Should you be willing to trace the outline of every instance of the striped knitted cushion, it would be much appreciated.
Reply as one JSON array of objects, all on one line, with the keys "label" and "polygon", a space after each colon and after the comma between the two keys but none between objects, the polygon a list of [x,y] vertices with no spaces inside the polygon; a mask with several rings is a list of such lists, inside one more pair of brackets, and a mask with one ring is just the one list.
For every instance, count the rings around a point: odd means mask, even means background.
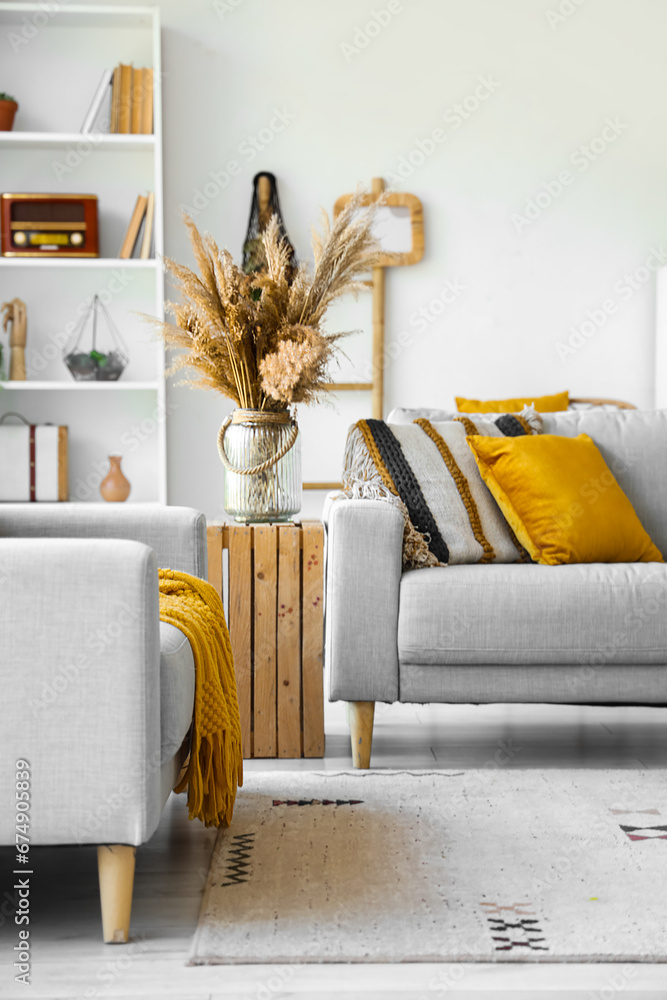
[{"label": "striped knitted cushion", "polygon": [[406,425],[390,425],[380,420],[362,420],[353,425],[348,434],[343,481],[344,496],[384,498],[402,509],[406,523],[403,557],[404,568],[449,564],[509,563],[523,560],[526,556],[481,477],[466,439],[466,435],[515,436],[541,432],[541,418],[530,408],[525,408],[520,415],[506,414],[471,418],[461,415],[450,421],[439,423],[422,418]]}]

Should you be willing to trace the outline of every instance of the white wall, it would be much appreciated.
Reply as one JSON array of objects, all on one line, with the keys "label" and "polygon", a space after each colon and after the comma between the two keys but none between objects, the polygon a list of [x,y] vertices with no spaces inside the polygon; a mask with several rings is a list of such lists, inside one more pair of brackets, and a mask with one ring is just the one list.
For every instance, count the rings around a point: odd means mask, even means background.
[{"label": "white wall", "polygon": [[[411,342],[388,367],[386,405],[449,404],[454,394],[493,396],[568,390],[575,395],[609,395],[650,407],[654,400],[654,274],[641,269],[654,248],[667,250],[667,132],[665,128],[667,5],[663,0],[404,0],[390,22],[357,54],[343,48],[387,1],[162,0],[165,120],[166,244],[168,253],[182,261],[192,260],[177,213],[231,158],[241,171],[200,210],[196,221],[238,256],[245,235],[253,174],[262,168],[276,173],[288,231],[302,257],[308,253],[310,228],[321,204],[330,209],[337,196],[378,174],[387,177],[438,127],[445,138],[399,185],[421,197],[425,211],[426,256],[418,266],[390,271],[387,283],[387,343],[396,345],[401,331],[412,331]],[[220,396],[176,387],[169,390],[170,415],[168,428],[170,502],[197,505],[211,517],[221,515],[222,471],[216,452],[216,430],[230,407]],[[346,426],[364,412],[367,396],[339,400],[337,410],[301,411],[306,479],[337,478]],[[367,329],[349,346],[352,374],[362,379],[370,322],[369,299],[340,309],[340,321]],[[413,314],[437,297],[447,280],[464,287],[456,300],[419,330]],[[275,108],[293,117],[252,160],[244,142],[274,121]],[[619,123],[604,151],[588,164],[577,150],[602,135],[608,118]],[[474,93],[483,77],[494,91],[464,120],[452,109]],[[524,226],[515,219],[540,192],[545,208]],[[567,341],[591,311],[600,325],[590,336]],[[571,181],[553,200],[544,190],[564,170]],[[310,494],[307,510],[316,511],[322,497]]]}]

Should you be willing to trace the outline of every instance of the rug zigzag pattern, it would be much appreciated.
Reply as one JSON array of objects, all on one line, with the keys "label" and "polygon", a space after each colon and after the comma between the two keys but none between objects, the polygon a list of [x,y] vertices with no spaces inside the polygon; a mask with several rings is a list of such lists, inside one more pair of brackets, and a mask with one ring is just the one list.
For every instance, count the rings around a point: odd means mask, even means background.
[{"label": "rug zigzag pattern", "polygon": [[287,806],[301,806],[318,805],[331,806],[354,805],[363,804],[363,800],[357,799],[339,799],[333,800],[327,799],[321,800],[315,799],[285,800],[273,799],[273,807],[286,805]]},{"label": "rug zigzag pattern", "polygon": [[247,882],[251,873],[251,866],[250,862],[251,852],[254,845],[254,833],[233,835],[232,839],[233,843],[228,852],[224,873],[228,881],[221,883],[223,888]]}]

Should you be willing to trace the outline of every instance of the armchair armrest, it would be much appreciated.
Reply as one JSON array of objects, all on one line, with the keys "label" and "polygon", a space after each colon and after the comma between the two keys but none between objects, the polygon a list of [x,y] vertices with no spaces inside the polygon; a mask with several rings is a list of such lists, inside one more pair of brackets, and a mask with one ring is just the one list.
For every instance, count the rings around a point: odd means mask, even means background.
[{"label": "armchair armrest", "polygon": [[325,656],[330,682],[330,700],[367,701],[396,701],[399,695],[397,634],[404,522],[401,513],[395,507],[381,500],[333,500],[328,510],[325,628]]},{"label": "armchair armrest", "polygon": [[0,539],[0,685],[4,718],[0,732],[0,844],[15,842],[15,761],[23,758],[30,764],[30,839],[33,844],[90,843],[140,844],[156,829],[161,812],[160,777],[159,596],[155,555],[146,545],[124,540]]},{"label": "armchair armrest", "polygon": [[1,504],[0,509],[0,537],[118,538],[141,542],[154,550],[158,567],[187,572],[206,580],[207,575],[206,522],[204,515],[192,508],[145,504],[40,503],[36,504]]}]

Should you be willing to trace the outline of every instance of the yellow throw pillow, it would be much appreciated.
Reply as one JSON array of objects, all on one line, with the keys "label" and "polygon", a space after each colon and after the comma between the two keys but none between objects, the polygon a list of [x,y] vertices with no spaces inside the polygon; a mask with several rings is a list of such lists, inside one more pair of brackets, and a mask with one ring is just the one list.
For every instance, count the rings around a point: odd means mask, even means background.
[{"label": "yellow throw pillow", "polygon": [[584,433],[575,438],[552,435],[541,435],[506,438],[468,436],[467,441],[474,455],[483,479],[518,539],[534,561],[547,565],[600,562],[664,562],[663,557],[643,527],[630,501],[620,487],[591,438]]},{"label": "yellow throw pillow", "polygon": [[523,397],[511,399],[485,401],[469,399],[462,397],[454,397],[458,412],[465,413],[507,413],[520,412],[524,406],[532,404],[535,410],[539,412],[552,412],[568,410],[569,401],[569,392],[565,391],[557,394],[539,397]]}]

